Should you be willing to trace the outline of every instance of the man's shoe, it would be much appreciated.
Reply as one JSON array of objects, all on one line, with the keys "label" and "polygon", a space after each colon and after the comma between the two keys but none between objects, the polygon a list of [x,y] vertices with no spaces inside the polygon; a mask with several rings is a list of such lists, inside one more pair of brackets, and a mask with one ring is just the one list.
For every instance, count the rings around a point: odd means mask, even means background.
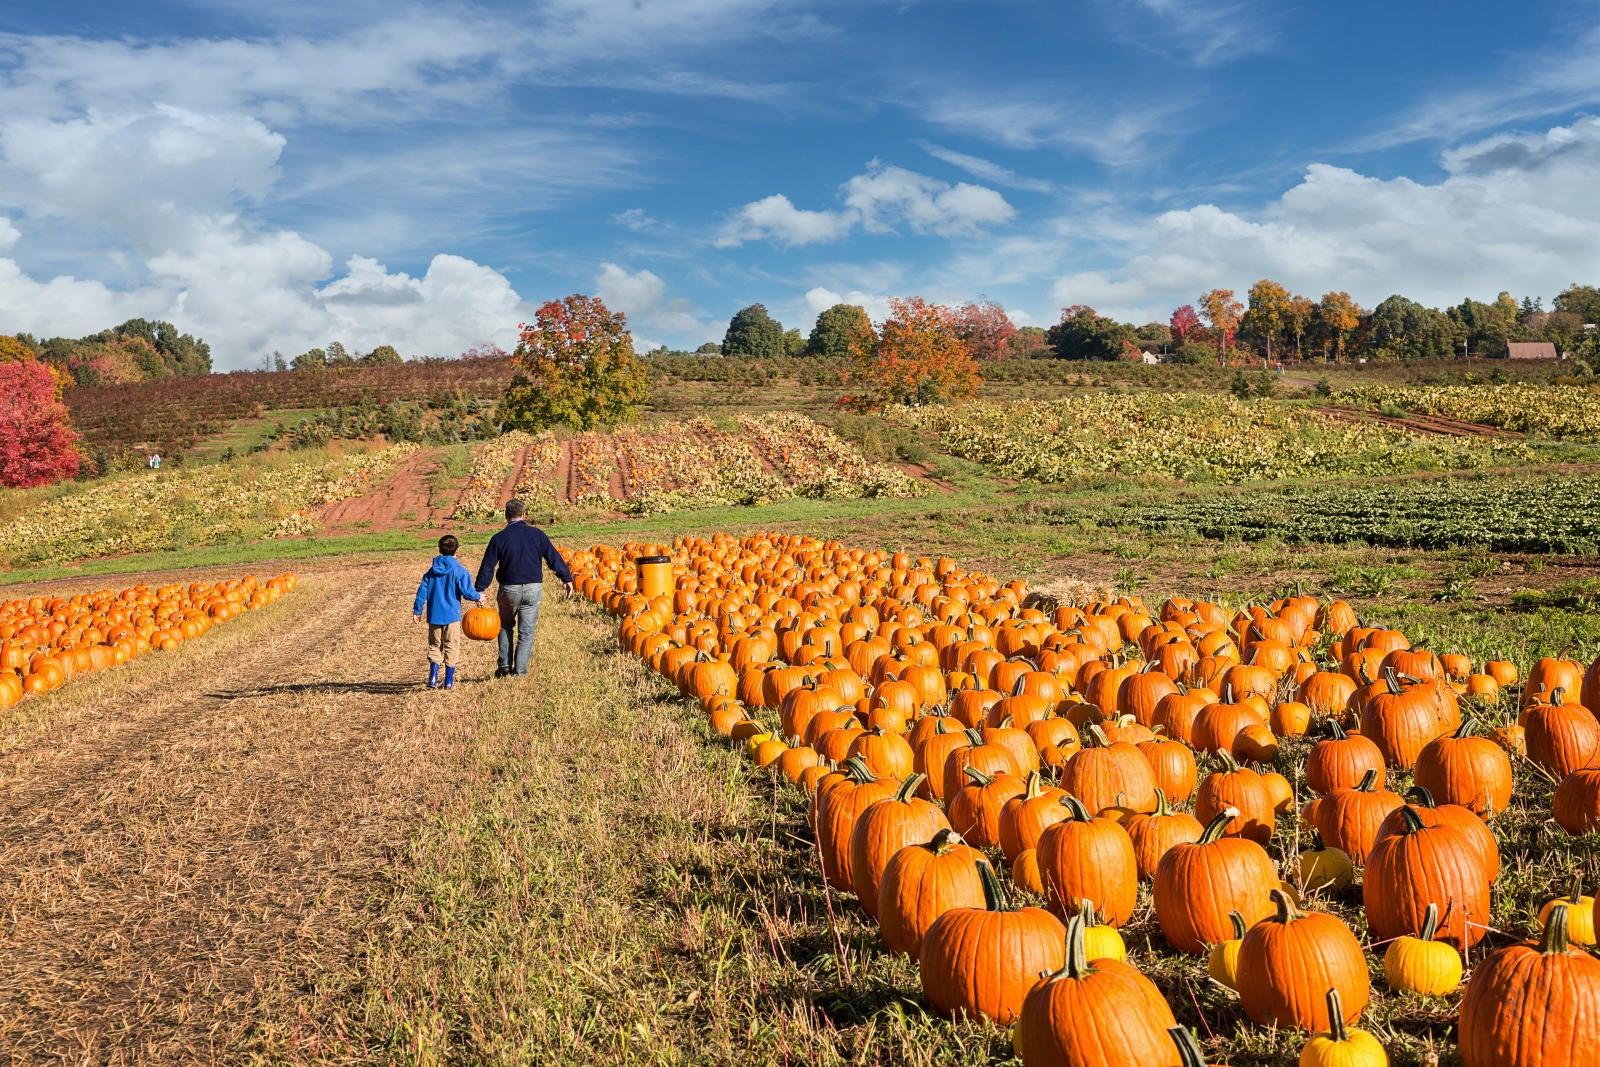
[{"label": "man's shoe", "polygon": [[503,666],[497,666],[494,676],[496,678],[502,678],[512,673],[509,669]]}]

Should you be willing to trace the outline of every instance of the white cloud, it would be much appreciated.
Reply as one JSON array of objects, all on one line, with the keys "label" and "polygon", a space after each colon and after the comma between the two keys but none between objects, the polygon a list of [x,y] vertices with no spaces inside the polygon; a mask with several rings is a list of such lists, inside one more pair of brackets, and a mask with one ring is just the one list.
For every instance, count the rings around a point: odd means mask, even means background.
[{"label": "white cloud", "polygon": [[1176,304],[1193,301],[1202,291],[1220,285],[1242,291],[1258,278],[1271,277],[1311,296],[1342,288],[1368,307],[1395,292],[1437,307],[1455,304],[1468,295],[1487,299],[1501,290],[1550,296],[1577,278],[1600,276],[1600,199],[1593,195],[1595,173],[1600,170],[1600,119],[1585,119],[1537,135],[1499,136],[1454,149],[1443,157],[1449,176],[1430,185],[1407,178],[1381,179],[1325,164],[1309,166],[1302,181],[1253,218],[1205,204],[1148,218],[1143,238],[1116,268],[1081,270],[1058,279],[1052,293],[1059,304],[1088,303],[1127,319],[1164,318]]},{"label": "white cloud", "polygon": [[846,237],[857,224],[869,233],[890,233],[903,224],[916,233],[956,236],[974,235],[986,227],[1010,222],[1016,212],[996,190],[963,182],[953,184],[872,159],[865,172],[849,179],[841,189],[844,210],[814,211],[795,207],[788,197],[778,193],[745,205],[725,222],[715,241],[718,247],[729,247],[753,240],[766,239],[789,246],[826,242]]},{"label": "white cloud", "polygon": [[925,141],[918,141],[918,145],[931,156],[983,180],[994,184],[1031,192],[1049,193],[1055,189],[1054,183],[1046,180],[1026,177],[990,160],[964,153]]},{"label": "white cloud", "polygon": [[611,216],[613,222],[635,232],[647,232],[658,227],[660,223],[644,209],[635,207],[616,213]]},{"label": "white cloud", "polygon": [[[818,285],[807,291],[803,298],[805,306],[813,318],[824,310],[841,303],[863,307],[875,323],[880,323],[890,316],[889,296],[852,290],[842,293]],[[803,326],[803,331],[808,332]]]},{"label": "white cloud", "polygon": [[774,194],[743,206],[724,225],[715,241],[717,247],[729,247],[753,240],[767,239],[783,245],[794,246],[835,240],[847,235],[855,220],[851,215],[841,212],[798,209],[784,194]]},{"label": "white cloud", "polygon": [[20,240],[20,233],[7,217],[0,216],[0,252],[9,251]]},{"label": "white cloud", "polygon": [[704,337],[715,331],[715,327],[703,321],[701,311],[685,298],[667,298],[665,281],[648,269],[630,272],[616,263],[603,263],[595,282],[597,295],[610,307],[626,314],[631,329],[665,333],[676,336]]},{"label": "white cloud", "polygon": [[1112,0],[1114,16],[1126,39],[1158,53],[1164,58],[1204,67],[1273,50],[1280,42],[1276,11],[1250,0],[1124,0]]},{"label": "white cloud", "polygon": [[1113,96],[1097,99],[1064,99],[1065,93],[1053,93],[1047,97],[991,92],[973,87],[951,88],[934,88],[907,99],[906,104],[929,121],[955,131],[1015,149],[1054,148],[1081,153],[1114,166],[1137,162],[1153,155],[1159,141],[1170,136],[1182,117],[1200,103],[1199,94],[1191,93],[1169,99],[1123,100]]},{"label": "white cloud", "polygon": [[865,173],[852,178],[844,186],[843,197],[847,206],[857,214],[864,229],[876,233],[891,232],[902,220],[915,232],[952,236],[973,234],[986,226],[1004,224],[1014,217],[1015,211],[996,190],[963,182],[954,185],[873,159]]}]

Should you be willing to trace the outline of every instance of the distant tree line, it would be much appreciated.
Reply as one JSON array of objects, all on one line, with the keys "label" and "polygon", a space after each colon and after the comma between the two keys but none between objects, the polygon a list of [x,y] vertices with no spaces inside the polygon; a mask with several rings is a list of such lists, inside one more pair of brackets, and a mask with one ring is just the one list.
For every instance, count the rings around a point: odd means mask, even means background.
[{"label": "distant tree line", "polygon": [[16,349],[15,359],[25,355],[45,363],[64,385],[104,386],[179,378],[210,373],[212,365],[209,345],[203,340],[184,333],[168,322],[133,318],[118,326],[79,338],[56,337],[42,340],[24,332],[2,339],[6,351]]}]

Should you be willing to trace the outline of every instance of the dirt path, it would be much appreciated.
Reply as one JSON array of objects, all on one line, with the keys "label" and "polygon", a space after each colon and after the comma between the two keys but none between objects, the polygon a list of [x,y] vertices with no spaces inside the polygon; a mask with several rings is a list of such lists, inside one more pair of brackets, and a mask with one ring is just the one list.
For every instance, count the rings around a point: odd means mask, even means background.
[{"label": "dirt path", "polygon": [[[236,1060],[256,1022],[252,1008],[267,990],[298,986],[351,949],[362,928],[365,902],[382,886],[387,862],[415,824],[439,768],[459,750],[485,685],[441,695],[417,686],[422,638],[407,616],[416,568],[409,559],[306,572],[294,597],[237,621],[184,648],[69,687],[0,732],[0,1022],[0,1059],[116,1063]],[[469,648],[475,675],[486,675],[483,646]]]},{"label": "dirt path", "polygon": [[361,532],[380,532],[408,528],[430,528],[443,524],[454,511],[455,500],[453,495],[440,506],[433,506],[431,481],[440,469],[438,450],[427,449],[417,452],[400,465],[388,479],[365,494],[332,503],[317,509],[314,517],[320,530],[331,535]]},{"label": "dirt path", "polygon": [[1325,406],[1317,409],[1320,413],[1342,421],[1354,423],[1373,422],[1416,433],[1443,436],[1522,438],[1522,433],[1497,427],[1436,416],[1413,414],[1401,417],[1385,415],[1374,411],[1341,406]]}]

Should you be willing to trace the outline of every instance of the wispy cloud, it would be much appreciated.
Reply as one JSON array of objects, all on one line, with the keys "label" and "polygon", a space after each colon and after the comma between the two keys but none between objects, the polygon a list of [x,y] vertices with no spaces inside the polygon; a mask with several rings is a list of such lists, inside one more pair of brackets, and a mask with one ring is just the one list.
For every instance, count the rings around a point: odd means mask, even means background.
[{"label": "wispy cloud", "polygon": [[1209,67],[1274,50],[1280,43],[1282,8],[1270,7],[1259,0],[1104,0],[1110,21],[1125,41],[1159,52],[1165,57],[1196,66]]},{"label": "wispy cloud", "polygon": [[916,144],[930,156],[993,184],[1030,192],[1048,193],[1055,189],[1054,183],[1046,180],[1023,176],[1010,169],[987,159],[961,152],[920,139]]},{"label": "wispy cloud", "polygon": [[1017,150],[1051,147],[1084,154],[1107,164],[1120,165],[1139,162],[1157,154],[1155,143],[1181,126],[1179,120],[1202,102],[1198,93],[1181,99],[1159,99],[1127,102],[1066,100],[1054,94],[1050,97],[995,94],[969,88],[930,93],[913,105],[931,123]]}]

